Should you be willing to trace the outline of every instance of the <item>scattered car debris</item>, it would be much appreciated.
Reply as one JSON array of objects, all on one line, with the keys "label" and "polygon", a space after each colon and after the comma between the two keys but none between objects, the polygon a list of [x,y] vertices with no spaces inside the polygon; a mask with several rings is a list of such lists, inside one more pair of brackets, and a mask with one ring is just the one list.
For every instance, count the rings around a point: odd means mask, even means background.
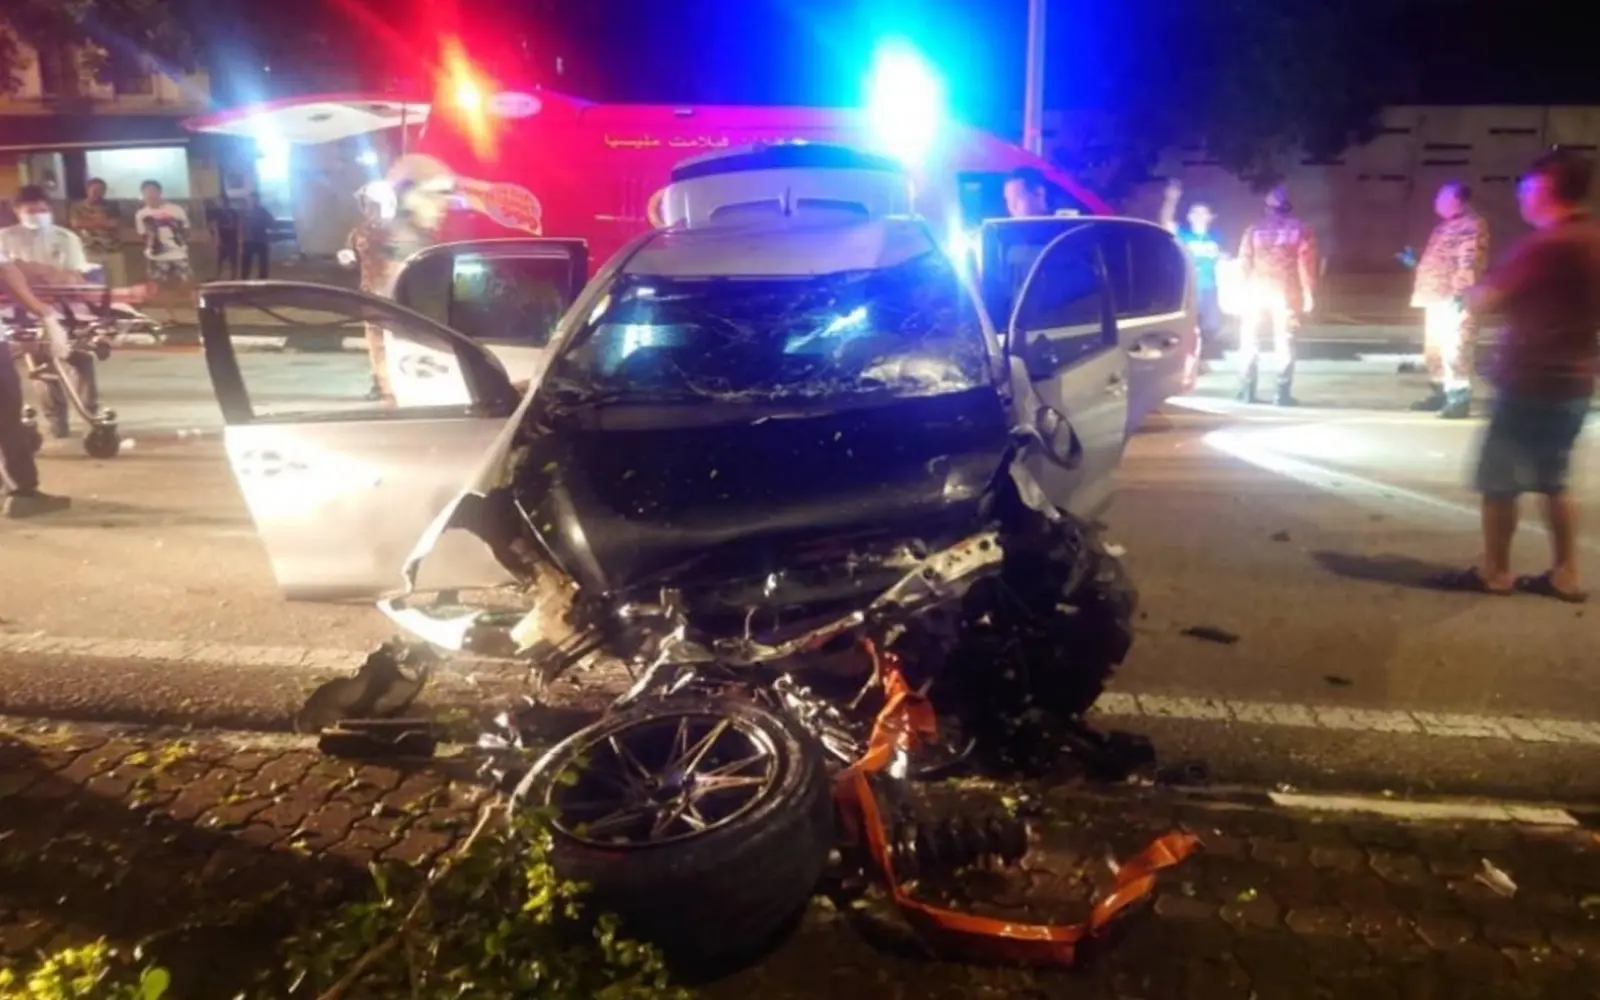
[{"label": "scattered car debris", "polygon": [[1208,625],[1196,625],[1184,629],[1179,633],[1185,636],[1205,641],[1228,645],[1237,644],[1241,638],[1238,634],[1219,627]]},{"label": "scattered car debris", "polygon": [[907,878],[922,878],[934,873],[951,874],[969,868],[991,869],[1017,865],[1029,850],[1029,829],[1025,820],[1005,814],[963,815],[936,817],[917,816],[910,809],[903,809],[886,830],[886,847],[896,872]]},{"label": "scattered car debris", "polygon": [[318,733],[343,721],[394,718],[407,710],[420,694],[439,657],[426,645],[395,640],[385,644],[370,653],[354,675],[325,682],[312,692],[294,718],[295,731],[303,733]]},{"label": "scattered car debris", "polygon": [[979,961],[1005,961],[1019,964],[1070,966],[1076,963],[1078,947],[1100,938],[1126,911],[1151,897],[1159,871],[1176,866],[1200,848],[1199,839],[1191,833],[1174,831],[1157,839],[1143,851],[1121,863],[1109,859],[1115,877],[1111,890],[1096,901],[1087,920],[1075,925],[1031,925],[955,912],[915,899],[902,884],[870,776],[884,771],[899,749],[929,733],[932,710],[907,684],[894,658],[881,657],[883,682],[888,698],[875,723],[866,754],[836,778],[835,792],[846,841],[865,844],[894,903],[917,935],[943,956]]},{"label": "scattered car debris", "polygon": [[440,740],[431,723],[422,719],[383,719],[379,720],[346,720],[324,730],[319,738],[318,747],[322,752],[335,757],[366,760],[427,759],[436,756]]},{"label": "scattered car debris", "polygon": [[1482,859],[1481,864],[1482,870],[1474,877],[1476,881],[1486,886],[1499,895],[1508,898],[1514,896],[1517,891],[1518,887],[1512,878],[1503,870],[1496,866],[1487,859]]}]

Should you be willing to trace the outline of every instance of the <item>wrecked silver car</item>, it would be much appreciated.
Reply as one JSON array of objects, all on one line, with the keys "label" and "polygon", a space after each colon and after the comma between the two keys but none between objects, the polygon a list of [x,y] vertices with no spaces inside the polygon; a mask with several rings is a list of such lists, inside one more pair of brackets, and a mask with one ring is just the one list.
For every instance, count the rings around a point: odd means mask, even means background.
[{"label": "wrecked silver car", "polygon": [[[227,421],[227,451],[283,589],[290,597],[376,597],[400,628],[435,647],[524,660],[544,681],[599,663],[623,665],[634,681],[601,719],[555,746],[517,780],[520,803],[550,810],[557,866],[669,952],[706,959],[736,954],[769,938],[809,898],[835,841],[828,765],[862,757],[883,692],[879,657],[890,654],[939,714],[939,744],[894,762],[900,773],[932,772],[978,754],[1015,761],[1037,721],[1078,719],[1094,702],[1130,645],[1135,591],[1093,527],[1131,427],[1180,386],[1194,348],[1193,303],[1181,250],[1161,229],[1129,219],[1042,219],[989,225],[975,259],[951,259],[919,220],[809,218],[803,214],[750,223],[650,233],[612,259],[536,348],[545,353],[520,393],[490,344],[450,327],[452,284],[416,309],[342,290],[278,282],[207,285],[201,309],[206,354]],[[391,368],[417,380],[395,409],[257,414],[229,338],[235,315],[297,310],[383,328]],[[433,248],[457,272],[529,254],[560,260],[556,241],[507,240]]]}]

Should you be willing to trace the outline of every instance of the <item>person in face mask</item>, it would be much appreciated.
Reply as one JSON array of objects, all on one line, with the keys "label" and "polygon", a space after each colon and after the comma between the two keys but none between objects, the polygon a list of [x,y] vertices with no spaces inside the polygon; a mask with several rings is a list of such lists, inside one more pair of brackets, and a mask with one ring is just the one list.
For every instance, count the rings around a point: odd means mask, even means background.
[{"label": "person in face mask", "polygon": [[[12,204],[19,223],[0,230],[0,253],[14,262],[34,285],[80,284],[87,282],[90,266],[82,239],[69,229],[55,225],[48,193],[41,186],[29,185],[20,191]],[[38,408],[46,415],[52,435],[59,440],[70,436],[69,408],[64,390],[59,383],[51,383]],[[76,352],[66,361],[76,376],[86,404],[92,408],[98,406],[93,356]]]}]

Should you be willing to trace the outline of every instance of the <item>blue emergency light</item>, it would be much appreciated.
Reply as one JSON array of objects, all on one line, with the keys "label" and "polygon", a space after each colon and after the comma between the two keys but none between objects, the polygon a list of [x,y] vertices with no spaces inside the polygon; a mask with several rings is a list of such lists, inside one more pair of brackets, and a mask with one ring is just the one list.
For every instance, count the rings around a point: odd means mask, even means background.
[{"label": "blue emergency light", "polygon": [[946,117],[945,88],[940,76],[912,45],[896,40],[882,43],[875,54],[866,87],[866,106],[873,137],[881,151],[912,167],[920,165],[933,150]]}]

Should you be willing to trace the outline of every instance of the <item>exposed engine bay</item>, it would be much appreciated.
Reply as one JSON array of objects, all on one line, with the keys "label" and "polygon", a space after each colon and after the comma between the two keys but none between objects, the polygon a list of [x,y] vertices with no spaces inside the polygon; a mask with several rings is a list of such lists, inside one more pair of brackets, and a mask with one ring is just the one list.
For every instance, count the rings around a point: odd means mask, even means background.
[{"label": "exposed engine bay", "polygon": [[[601,663],[621,663],[633,681],[602,718],[545,752],[531,769],[509,757],[501,775],[518,806],[553,816],[555,863],[644,936],[687,962],[725,961],[771,936],[813,893],[836,843],[833,768],[848,771],[867,755],[891,692],[881,662],[893,657],[896,684],[907,685],[938,719],[927,740],[902,746],[885,768],[890,777],[932,777],[978,761],[1010,771],[1045,769],[1083,727],[1081,720],[1131,646],[1136,592],[1092,525],[1024,503],[1011,431],[995,418],[962,454],[919,455],[915,436],[864,455],[862,466],[832,469],[749,506],[734,505],[738,480],[663,517],[623,520],[616,511],[685,474],[709,484],[716,451],[705,437],[680,451],[636,446],[626,469],[607,452],[586,456],[559,435],[540,435],[521,451],[512,481],[468,508],[480,535],[525,582],[519,614],[485,614],[465,637],[464,649],[525,660],[544,689],[556,679]],[[1018,826],[931,821],[938,840],[897,850],[949,858],[1015,855]],[[768,456],[787,441],[832,440],[837,413],[770,426],[743,447]],[[484,745],[510,751],[539,742],[531,723],[509,712]]]}]

